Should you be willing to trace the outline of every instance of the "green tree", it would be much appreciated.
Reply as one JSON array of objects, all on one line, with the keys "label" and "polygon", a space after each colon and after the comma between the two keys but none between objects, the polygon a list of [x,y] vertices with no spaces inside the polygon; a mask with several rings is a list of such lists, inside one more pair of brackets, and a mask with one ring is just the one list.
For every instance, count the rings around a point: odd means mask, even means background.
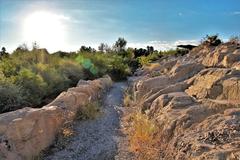
[{"label": "green tree", "polygon": [[8,53],[6,52],[6,48],[4,47],[3,46],[0,52],[0,58],[4,56],[8,56]]},{"label": "green tree", "polygon": [[121,38],[117,38],[119,39],[115,42],[114,47],[114,48],[117,52],[121,52],[124,51],[127,44],[127,41],[123,38],[119,37]]},{"label": "green tree", "polygon": [[98,48],[99,51],[101,52],[105,52],[106,53],[111,51],[111,48],[105,43],[101,43]]}]

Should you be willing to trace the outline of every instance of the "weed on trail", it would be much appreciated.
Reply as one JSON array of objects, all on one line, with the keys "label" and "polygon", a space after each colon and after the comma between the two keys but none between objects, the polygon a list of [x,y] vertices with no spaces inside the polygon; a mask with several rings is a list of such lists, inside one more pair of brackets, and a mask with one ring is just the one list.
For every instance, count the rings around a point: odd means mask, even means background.
[{"label": "weed on trail", "polygon": [[159,140],[157,136],[156,135],[158,131],[158,128],[153,121],[149,120],[147,116],[143,114],[139,113],[134,113],[130,116],[131,126],[128,132],[130,143],[130,150],[136,154],[138,160],[152,160],[159,159],[159,149],[157,148],[158,140]]},{"label": "weed on trail", "polygon": [[101,111],[100,113],[100,109],[101,103],[97,101],[93,102],[92,102],[88,104],[87,105],[80,108],[76,115],[76,120],[84,120],[91,119],[91,120],[96,118],[96,117],[100,115]]}]

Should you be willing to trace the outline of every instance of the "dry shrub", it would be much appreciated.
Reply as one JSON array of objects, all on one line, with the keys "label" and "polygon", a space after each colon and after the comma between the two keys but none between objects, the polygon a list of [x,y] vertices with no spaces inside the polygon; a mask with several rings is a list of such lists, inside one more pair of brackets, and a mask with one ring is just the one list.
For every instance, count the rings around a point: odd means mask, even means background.
[{"label": "dry shrub", "polygon": [[157,148],[158,144],[158,139],[156,135],[158,131],[158,128],[153,121],[149,120],[146,115],[139,113],[133,113],[131,117],[131,120],[132,124],[128,132],[129,136],[130,144],[130,150],[136,154],[137,159],[142,160],[152,160],[159,159],[159,149]]},{"label": "dry shrub", "polygon": [[124,107],[130,107],[132,103],[132,98],[130,94],[126,93],[124,97],[123,102]]},{"label": "dry shrub", "polygon": [[97,101],[93,102],[92,102],[88,104],[87,105],[80,108],[76,115],[76,119],[79,120],[95,119],[100,113],[100,103]]}]

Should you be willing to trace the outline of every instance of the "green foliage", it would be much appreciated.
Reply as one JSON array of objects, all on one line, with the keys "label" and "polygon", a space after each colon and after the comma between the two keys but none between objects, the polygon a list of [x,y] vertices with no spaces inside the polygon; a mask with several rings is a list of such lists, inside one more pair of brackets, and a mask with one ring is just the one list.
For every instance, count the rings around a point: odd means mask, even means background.
[{"label": "green foliage", "polygon": [[147,56],[142,56],[138,57],[138,62],[143,66],[144,65],[148,65],[153,61],[157,60],[161,55],[157,52],[154,52],[152,53]]},{"label": "green foliage", "polygon": [[176,55],[177,54],[177,50],[171,49],[166,51],[161,51],[160,54],[163,55]]},{"label": "green foliage", "polygon": [[45,82],[41,76],[41,75],[35,73],[29,69],[22,69],[16,77],[15,82],[18,86],[22,86],[24,91],[24,93],[28,98],[28,102],[31,104],[40,104],[42,98],[45,96],[46,92],[47,83]]},{"label": "green foliage", "polygon": [[46,49],[38,49],[36,48],[31,51],[23,47],[17,49],[8,57],[3,57],[0,61],[0,85],[1,89],[0,96],[1,100],[0,108],[0,112],[5,112],[28,106],[29,107],[35,107],[43,104],[46,99],[55,97],[62,91],[72,86],[75,86],[80,79],[94,79],[102,76],[108,74],[115,80],[125,79],[131,72],[129,65],[131,61],[132,52],[128,51],[123,51],[127,53],[124,56],[116,53],[102,53],[82,52],[70,54],[71,53],[57,54],[49,54]]},{"label": "green foliage", "polygon": [[118,52],[120,52],[124,51],[127,44],[127,41],[123,38],[119,37],[117,41],[116,41],[114,45],[114,49]]},{"label": "green foliage", "polygon": [[116,54],[111,54],[97,53],[93,54],[79,53],[80,54],[76,57],[76,61],[82,65],[85,71],[85,72],[90,79],[94,79],[95,78],[100,77],[106,74],[109,74],[113,80],[119,80],[124,79],[130,74],[131,70],[127,63],[127,59],[125,59],[120,56]]},{"label": "green foliage", "polygon": [[21,105],[25,103],[25,98],[23,93],[20,87],[7,81],[7,80],[4,76],[3,78],[3,74],[0,74],[0,109],[0,113],[14,110],[18,109]]},{"label": "green foliage", "polygon": [[203,38],[202,43],[204,45],[213,46],[217,46],[223,42],[219,39],[218,34],[214,34],[216,35],[205,35],[207,36]]},{"label": "green foliage", "polygon": [[82,66],[80,65],[72,59],[68,58],[61,58],[56,55],[51,55],[44,49],[35,49],[31,51],[18,49],[12,54],[8,57],[4,57],[0,62],[0,88],[1,86],[0,99],[1,102],[0,107],[0,112],[8,111],[28,106],[33,107],[37,106],[42,103],[45,98],[53,97],[57,95],[62,91],[70,87],[75,85],[79,79],[86,79]]}]

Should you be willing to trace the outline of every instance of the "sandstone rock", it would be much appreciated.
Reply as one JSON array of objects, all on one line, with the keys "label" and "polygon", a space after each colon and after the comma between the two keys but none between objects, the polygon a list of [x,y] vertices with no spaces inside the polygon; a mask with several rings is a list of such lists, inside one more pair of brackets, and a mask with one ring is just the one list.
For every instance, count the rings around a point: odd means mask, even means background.
[{"label": "sandstone rock", "polygon": [[193,76],[199,72],[204,68],[202,64],[196,63],[182,63],[180,62],[178,63],[174,66],[170,72],[171,78],[175,81],[177,82],[185,80]]},{"label": "sandstone rock", "polygon": [[240,100],[240,76],[238,77],[234,77],[224,80],[223,81],[221,84],[222,88],[222,92],[217,98],[217,99],[221,99],[236,100]]},{"label": "sandstone rock", "polygon": [[139,81],[136,85],[136,91],[137,89],[135,96],[137,98],[139,98],[143,96],[147,93],[153,89],[159,89],[159,90],[164,88],[170,84],[172,84],[173,83],[168,76],[157,76],[159,77],[150,78],[145,80]]},{"label": "sandstone rock", "polygon": [[90,81],[83,80],[79,80],[77,86],[78,86],[82,85],[80,86],[85,85],[89,85],[90,83]]},{"label": "sandstone rock", "polygon": [[163,74],[169,72],[173,66],[177,63],[177,61],[176,57],[168,57],[168,59],[164,59],[159,61],[159,62],[152,63],[146,66],[143,66],[143,68],[137,70],[134,74],[138,76],[142,76],[151,75],[154,73],[152,72],[158,72],[156,73]]},{"label": "sandstone rock", "polygon": [[[159,141],[158,146],[161,151],[163,159],[177,159],[175,160],[192,159],[200,160],[205,159],[240,159],[240,90],[239,47],[232,43],[225,43],[215,47],[201,45],[191,50],[188,55],[174,59],[178,61],[170,70],[170,72],[162,72],[160,76],[152,78],[146,76],[141,78],[136,82],[137,86],[133,92],[138,95],[135,100],[136,106],[140,107],[142,113],[147,114],[149,119],[156,123],[159,129],[157,136]],[[164,61],[160,61],[160,66],[169,60]],[[201,64],[209,68],[205,69]]]},{"label": "sandstone rock", "polygon": [[41,108],[36,109],[30,108],[25,108],[11,112],[0,114],[0,159],[17,160],[31,160],[36,156],[44,149],[51,145],[61,128],[64,123],[69,123],[74,117],[78,109],[91,102],[93,99],[98,97],[103,91],[111,86],[112,82],[109,76],[104,76],[106,77],[91,81],[80,81],[77,87],[70,89],[66,92],[61,93],[54,101],[47,105]]},{"label": "sandstone rock", "polygon": [[226,44],[219,45],[216,49],[206,56],[204,57],[202,62],[205,66],[212,67],[216,67],[216,66],[220,67],[222,66],[227,67],[231,67],[233,63],[239,61],[240,59],[239,51],[238,50],[240,49],[237,49],[236,45],[235,45],[231,43],[224,43]]},{"label": "sandstone rock", "polygon": [[152,106],[151,104],[150,110],[148,114],[150,117],[154,115],[154,114],[158,114],[158,110],[159,112],[162,108],[166,107],[166,109],[179,109],[187,107],[194,104],[195,103],[194,99],[189,96],[184,92],[171,92],[173,93],[163,94],[153,101]]},{"label": "sandstone rock", "polygon": [[[239,78],[240,78],[239,76],[239,72],[234,70],[228,69],[221,69],[209,68],[211,69],[206,69],[201,72],[197,75],[196,75],[192,86],[191,86],[185,91],[190,95],[199,98],[209,98],[213,99],[219,97],[219,99],[227,99],[231,100],[232,99],[236,99],[233,97],[238,97],[237,93],[238,93],[237,89],[233,88],[238,86],[237,83]],[[227,93],[230,89],[234,90],[234,93]],[[236,86],[232,86],[229,84],[234,84],[235,82]],[[238,77],[238,78],[230,79],[233,77]]]},{"label": "sandstone rock", "polygon": [[[9,121],[8,120],[7,128],[5,131],[4,136],[1,137],[0,154],[7,159],[14,157],[18,159],[30,159],[36,155],[42,150],[51,144],[55,138],[55,136],[59,130],[62,124],[63,120],[62,110],[56,106],[53,106],[40,109],[34,109],[24,110],[25,113],[18,115],[18,117]],[[6,112],[4,116],[10,116]],[[0,134],[3,135],[3,133]]]},{"label": "sandstone rock", "polygon": [[224,67],[229,67],[234,66],[232,65],[236,62],[239,62],[240,60],[240,54],[238,50],[236,50],[233,54],[229,54],[225,56],[224,57],[222,63]]},{"label": "sandstone rock", "polygon": [[85,105],[90,102],[90,98],[87,94],[83,93],[80,92],[80,93],[69,91],[68,92],[64,92],[59,95],[54,101],[47,105],[48,106],[57,106],[66,110],[68,110],[72,112],[76,112],[79,108],[81,106]]},{"label": "sandstone rock", "polygon": [[145,99],[147,100],[144,100],[143,107],[144,110],[149,109],[150,106],[153,101],[158,97],[164,94],[170,93],[173,92],[181,92],[188,88],[191,85],[186,82],[179,82],[181,83],[176,83],[172,85],[165,87],[167,88],[162,89],[155,93],[150,95],[150,96]]}]

